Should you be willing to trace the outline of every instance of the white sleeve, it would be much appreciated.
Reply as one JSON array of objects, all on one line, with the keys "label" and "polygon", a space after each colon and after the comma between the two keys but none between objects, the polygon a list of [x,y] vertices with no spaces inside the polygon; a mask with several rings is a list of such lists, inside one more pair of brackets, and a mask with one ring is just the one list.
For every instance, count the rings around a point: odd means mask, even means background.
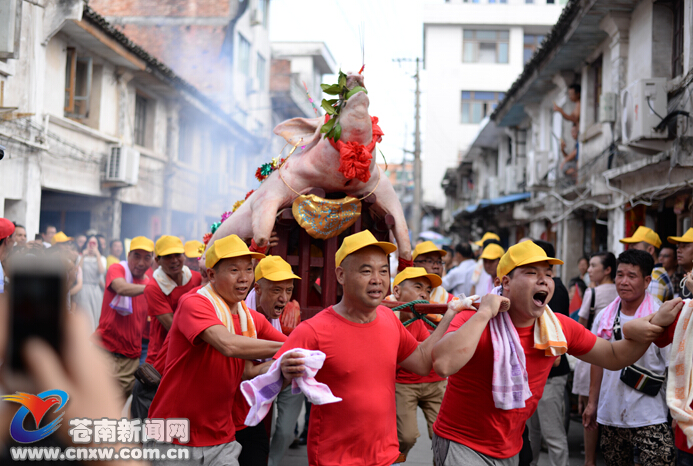
[{"label": "white sleeve", "polygon": [[583,296],[583,299],[581,307],[579,311],[578,316],[585,319],[589,319],[590,308],[591,304],[592,288],[587,288]]}]

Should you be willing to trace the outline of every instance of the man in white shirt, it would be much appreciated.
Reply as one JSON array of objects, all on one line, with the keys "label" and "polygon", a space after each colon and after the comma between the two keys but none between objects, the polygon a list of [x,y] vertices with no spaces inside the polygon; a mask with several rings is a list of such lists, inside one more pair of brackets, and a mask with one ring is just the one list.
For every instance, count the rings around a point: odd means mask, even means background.
[{"label": "man in white shirt", "polygon": [[[259,262],[255,270],[255,286],[246,299],[246,305],[251,308],[266,316],[274,328],[282,332],[280,317],[286,305],[290,302],[294,286],[294,279],[301,279],[293,273],[290,265],[279,256],[268,256]],[[274,434],[271,441],[268,462],[268,466],[274,466],[279,465],[286,451],[294,439],[293,431],[304,401],[303,394],[292,395],[290,386],[284,389],[277,397],[275,407],[277,411],[277,419]]]},{"label": "man in white shirt", "polygon": [[[590,395],[588,404],[583,415],[583,422],[587,429],[601,427],[600,444],[607,466],[618,466],[628,464],[638,464],[644,466],[673,465],[676,453],[673,437],[667,421],[668,408],[666,403],[664,386],[651,378],[642,378],[634,372],[645,370],[657,375],[666,375],[669,357],[669,346],[661,349],[652,343],[647,351],[635,364],[620,371],[609,371],[593,365],[591,371]],[[662,303],[647,291],[654,262],[652,256],[645,251],[630,249],[619,255],[616,277],[616,286],[619,297],[597,315],[593,327],[593,333],[612,342],[623,338],[621,328],[628,321],[654,313]]]},{"label": "man in white shirt", "polygon": [[443,278],[442,285],[449,293],[455,296],[459,296],[463,293],[466,297],[471,295],[472,280],[471,279],[475,264],[473,251],[470,244],[466,243],[460,243],[455,248],[455,253],[461,257],[460,263],[449,271]]}]

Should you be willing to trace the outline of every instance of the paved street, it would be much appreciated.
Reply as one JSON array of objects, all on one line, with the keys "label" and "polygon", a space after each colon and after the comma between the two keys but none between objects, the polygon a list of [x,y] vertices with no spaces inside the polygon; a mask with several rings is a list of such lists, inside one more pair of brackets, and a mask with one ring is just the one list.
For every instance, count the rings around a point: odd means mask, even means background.
[{"label": "paved street", "polygon": [[[431,442],[426,433],[427,429],[425,419],[421,410],[418,410],[418,422],[419,430],[422,435],[408,456],[407,462],[405,464],[409,466],[432,466]],[[569,431],[569,441],[570,455],[569,466],[583,466],[583,461],[580,446],[582,442],[582,429],[580,424],[572,421]],[[289,449],[287,454],[284,459],[282,466],[305,466],[308,464],[306,446],[302,446],[297,449]],[[546,452],[542,452],[539,461],[538,466],[549,466],[548,456]],[[598,457],[597,466],[602,466],[605,464],[602,458]],[[300,419],[304,417],[301,414]]]}]

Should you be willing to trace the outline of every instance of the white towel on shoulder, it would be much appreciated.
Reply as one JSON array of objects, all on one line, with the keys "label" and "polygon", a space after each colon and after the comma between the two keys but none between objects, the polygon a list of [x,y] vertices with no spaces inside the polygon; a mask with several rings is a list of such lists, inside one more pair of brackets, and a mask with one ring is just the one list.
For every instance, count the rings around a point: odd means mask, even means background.
[{"label": "white towel on shoulder", "polygon": [[[166,274],[160,266],[154,271],[153,277],[157,282],[159,286],[163,293],[167,296],[174,290],[177,285],[175,281]],[[182,286],[186,285],[190,280],[192,276],[190,269],[186,266],[183,266],[182,270],[183,276],[181,287]]]}]

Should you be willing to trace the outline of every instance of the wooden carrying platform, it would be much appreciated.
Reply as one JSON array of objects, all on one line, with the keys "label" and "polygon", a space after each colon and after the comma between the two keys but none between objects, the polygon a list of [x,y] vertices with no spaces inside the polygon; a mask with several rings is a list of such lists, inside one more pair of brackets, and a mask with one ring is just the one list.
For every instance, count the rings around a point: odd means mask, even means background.
[{"label": "wooden carrying platform", "polygon": [[[292,299],[296,299],[300,305],[302,321],[309,318],[326,308],[339,302],[341,295],[341,290],[335,276],[335,255],[344,237],[368,229],[380,241],[389,241],[389,231],[394,225],[394,218],[388,214],[381,218],[371,209],[375,201],[375,195],[373,194],[362,201],[361,215],[357,219],[354,224],[338,236],[325,240],[312,238],[294,219],[291,208],[284,209],[277,214],[275,229],[279,239],[279,244],[271,249],[267,254],[278,255],[287,261],[301,280],[295,280]],[[314,189],[305,194],[312,194],[325,198],[325,193],[320,189]],[[319,279],[319,285],[315,282]]]}]

